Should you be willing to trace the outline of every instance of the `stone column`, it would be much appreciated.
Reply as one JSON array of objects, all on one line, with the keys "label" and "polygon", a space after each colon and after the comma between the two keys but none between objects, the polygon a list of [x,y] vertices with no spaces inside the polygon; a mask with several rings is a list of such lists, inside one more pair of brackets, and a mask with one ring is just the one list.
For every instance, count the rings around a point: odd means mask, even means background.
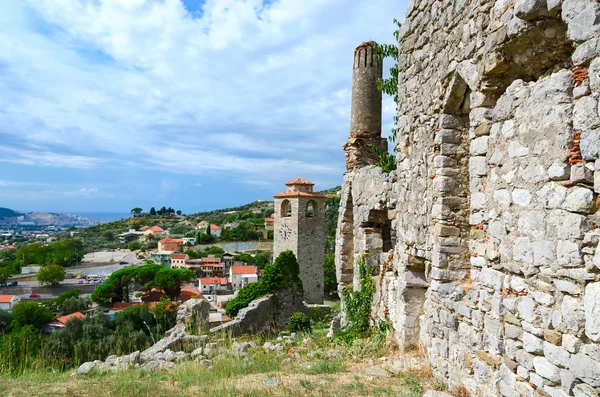
[{"label": "stone column", "polygon": [[382,93],[377,87],[377,80],[382,78],[383,70],[382,60],[375,59],[375,50],[370,42],[364,42],[356,48],[354,55],[353,70],[352,95],[350,133],[350,137],[344,148],[346,155],[346,163],[348,171],[367,165],[374,165],[378,159],[376,153],[372,150],[371,145],[387,152],[387,140],[381,137],[382,109]]}]

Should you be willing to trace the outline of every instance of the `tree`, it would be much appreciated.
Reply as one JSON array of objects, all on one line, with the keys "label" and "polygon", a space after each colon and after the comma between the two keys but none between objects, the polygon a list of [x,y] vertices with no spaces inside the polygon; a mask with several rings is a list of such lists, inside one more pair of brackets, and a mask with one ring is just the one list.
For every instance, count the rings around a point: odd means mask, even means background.
[{"label": "tree", "polygon": [[258,269],[262,269],[266,266],[265,265],[269,263],[268,254],[263,252],[256,254],[255,258],[255,265],[256,265]]},{"label": "tree", "polygon": [[88,310],[92,302],[87,298],[72,297],[67,299],[62,303],[61,308],[61,314],[66,315],[77,312],[82,312]]},{"label": "tree", "polygon": [[135,217],[135,216],[139,216],[142,213],[143,209],[139,207],[136,207],[131,210],[131,214]]},{"label": "tree", "polygon": [[337,282],[335,266],[334,258],[334,254],[326,254],[324,262],[324,292],[331,295],[337,292],[338,285]]},{"label": "tree", "polygon": [[47,323],[54,319],[53,313],[47,308],[41,305],[36,301],[21,301],[14,306],[12,314],[13,316],[13,320],[10,326],[20,328],[30,325],[36,328],[40,329]]},{"label": "tree", "polygon": [[1,267],[0,270],[0,284],[6,284],[6,283],[8,279],[11,274],[9,269],[6,267]]},{"label": "tree", "polygon": [[65,273],[64,269],[60,266],[56,265],[46,265],[40,269],[40,270],[37,274],[37,280],[42,284],[50,284],[54,286],[58,284],[65,279]]},{"label": "tree", "polygon": [[207,235],[211,235],[211,224],[209,223],[207,227],[206,232]]},{"label": "tree", "polygon": [[12,315],[8,311],[1,309],[0,310],[0,334],[4,333],[5,330],[11,322],[12,320]]},{"label": "tree", "polygon": [[181,210],[177,210],[176,212],[178,216],[181,216],[182,212]]},{"label": "tree", "polygon": [[157,214],[157,213],[154,207],[151,207],[150,212],[149,210],[149,215],[154,216],[158,215]]},{"label": "tree", "polygon": [[181,292],[181,286],[183,283],[192,281],[195,277],[194,273],[192,271],[185,269],[171,269],[163,268],[157,272],[154,281],[156,287],[162,290],[172,299],[176,298]]}]

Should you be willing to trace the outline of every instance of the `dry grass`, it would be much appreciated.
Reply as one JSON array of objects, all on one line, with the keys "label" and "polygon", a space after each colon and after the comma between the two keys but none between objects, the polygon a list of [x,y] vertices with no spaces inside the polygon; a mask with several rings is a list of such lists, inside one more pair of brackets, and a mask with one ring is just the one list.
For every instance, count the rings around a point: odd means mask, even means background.
[{"label": "dry grass", "polygon": [[[394,396],[419,397],[424,391],[434,387],[435,383],[428,368],[414,365],[404,372],[393,374],[384,369],[382,363],[399,360],[415,363],[423,362],[416,351],[401,357],[394,357],[389,350],[382,352],[381,348],[366,349],[360,357],[318,335],[313,335],[313,340],[309,343],[290,346],[283,352],[266,352],[259,348],[249,351],[247,357],[238,357],[227,355],[213,361],[211,368],[198,363],[188,362],[168,371],[147,373],[136,370],[114,373],[80,376],[67,373],[33,372],[13,378],[0,374],[0,395],[10,397],[49,397],[68,396],[97,397],[204,396],[213,397],[228,396]],[[280,379],[282,384],[267,387],[263,382],[267,379]]]}]

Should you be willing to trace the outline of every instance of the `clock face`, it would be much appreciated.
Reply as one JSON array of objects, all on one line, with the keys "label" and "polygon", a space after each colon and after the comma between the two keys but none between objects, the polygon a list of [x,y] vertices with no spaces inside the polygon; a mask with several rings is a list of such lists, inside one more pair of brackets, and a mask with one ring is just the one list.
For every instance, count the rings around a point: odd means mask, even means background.
[{"label": "clock face", "polygon": [[283,240],[287,240],[291,237],[292,231],[286,224],[282,225],[279,232],[281,237]]}]

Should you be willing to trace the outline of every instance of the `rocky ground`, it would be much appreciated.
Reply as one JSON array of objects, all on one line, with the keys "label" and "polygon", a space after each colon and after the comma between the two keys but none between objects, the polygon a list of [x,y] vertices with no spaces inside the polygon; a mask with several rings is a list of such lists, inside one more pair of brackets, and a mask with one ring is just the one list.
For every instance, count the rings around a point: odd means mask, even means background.
[{"label": "rocky ground", "polygon": [[430,371],[419,354],[415,353],[398,356],[380,340],[359,340],[351,348],[325,336],[325,330],[317,330],[312,333],[283,333],[278,335],[247,337],[232,339],[222,335],[204,339],[204,346],[191,353],[175,353],[169,349],[155,354],[152,360],[141,364],[141,353],[135,353],[124,359],[113,356],[100,363],[62,374],[30,374],[11,379],[0,376],[0,395],[13,397],[22,396],[213,396],[310,396],[422,396],[427,389],[442,388],[432,379]]}]

